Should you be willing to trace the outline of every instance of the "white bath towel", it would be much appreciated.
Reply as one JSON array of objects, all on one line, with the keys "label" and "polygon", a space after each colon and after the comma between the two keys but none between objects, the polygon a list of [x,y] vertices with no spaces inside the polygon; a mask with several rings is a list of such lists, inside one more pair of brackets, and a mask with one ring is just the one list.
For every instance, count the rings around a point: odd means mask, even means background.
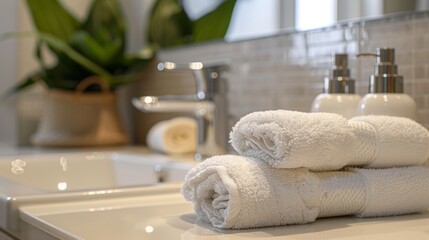
[{"label": "white bath towel", "polygon": [[373,217],[397,215],[424,211],[429,208],[429,169],[425,167],[411,167],[376,169],[365,169],[351,168],[346,171],[320,172],[310,172],[304,168],[294,169],[280,169],[272,168],[264,162],[255,159],[232,155],[211,157],[190,170],[186,177],[181,192],[186,199],[194,203],[195,211],[200,219],[210,222],[214,227],[237,229],[309,223],[315,221],[319,217],[326,217],[350,215],[361,217]]},{"label": "white bath towel", "polygon": [[[374,129],[375,135],[362,135],[358,138],[359,142],[375,142],[374,147],[375,151],[371,159],[369,159],[367,167],[376,168],[410,165],[420,165],[425,163],[429,156],[429,131],[421,125],[410,119],[401,117],[381,116],[371,115],[373,116],[361,116],[352,118],[349,122],[354,129],[356,136],[362,127],[361,123],[365,123],[369,125]],[[358,150],[355,154],[357,158],[362,151],[362,150]],[[362,158],[358,161],[364,161]]]},{"label": "white bath towel", "polygon": [[233,147],[239,154],[264,160],[272,166],[278,168],[293,168],[304,167],[314,170],[337,170],[347,166],[374,167],[396,167],[423,164],[429,156],[429,131],[419,124],[411,119],[387,116],[368,116],[356,118],[349,121],[338,114],[326,113],[309,113],[281,110],[275,111],[255,112],[245,116],[237,122],[230,134],[230,141]]},{"label": "white bath towel", "polygon": [[319,213],[318,205],[323,194],[318,187],[319,181],[316,175],[303,168],[290,170],[272,168],[264,162],[254,159],[231,155],[223,155],[210,158],[202,162],[188,172],[181,192],[187,200],[193,202],[196,214],[203,220],[209,222],[217,228],[237,229],[307,223],[315,220]]},{"label": "white bath towel", "polygon": [[365,183],[366,201],[363,208],[355,214],[360,217],[373,217],[397,215],[420,212],[426,211],[429,207],[429,169],[425,167],[416,166],[412,167],[393,168],[383,169],[349,169],[362,177]]},{"label": "white bath towel", "polygon": [[190,153],[195,152],[197,141],[196,123],[195,119],[190,118],[186,117],[179,117],[168,120],[161,121],[156,124],[149,130],[146,140],[149,148],[153,150],[169,154],[175,154]]}]

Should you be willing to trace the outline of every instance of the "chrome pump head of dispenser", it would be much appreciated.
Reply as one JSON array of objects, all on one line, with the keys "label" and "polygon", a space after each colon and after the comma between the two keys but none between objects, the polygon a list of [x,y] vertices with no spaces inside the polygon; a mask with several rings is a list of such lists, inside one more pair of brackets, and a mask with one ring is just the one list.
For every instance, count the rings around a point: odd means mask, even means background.
[{"label": "chrome pump head of dispenser", "polygon": [[335,54],[334,59],[334,65],[332,69],[332,77],[325,77],[324,88],[324,93],[334,93],[355,94],[355,80],[350,78],[350,71],[348,67],[348,54]]},{"label": "chrome pump head of dispenser", "polygon": [[367,56],[376,57],[377,60],[374,72],[370,77],[369,82],[369,93],[404,93],[403,75],[398,75],[398,68],[395,62],[395,48],[377,48],[376,54],[372,53],[366,53],[358,54],[358,57]]}]

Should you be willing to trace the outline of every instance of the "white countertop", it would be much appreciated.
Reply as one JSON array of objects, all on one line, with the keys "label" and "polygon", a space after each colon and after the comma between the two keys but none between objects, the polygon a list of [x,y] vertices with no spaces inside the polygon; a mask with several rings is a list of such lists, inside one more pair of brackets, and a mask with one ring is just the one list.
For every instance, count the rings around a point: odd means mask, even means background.
[{"label": "white countertop", "polygon": [[[222,239],[292,239],[296,240],[317,239],[366,240],[397,240],[409,239],[418,240],[429,239],[429,212],[392,217],[361,219],[349,217],[318,219],[315,223],[300,225],[242,230],[226,230],[216,229],[206,223],[199,221],[194,213],[192,204],[186,202],[181,195],[176,192],[171,194],[143,196],[134,196],[112,199],[102,199],[87,201],[24,206],[20,210],[20,218],[27,224],[36,229],[42,229],[52,235],[54,240],[59,236],[63,239],[101,239],[106,240],[115,239],[195,239],[199,240]],[[39,153],[86,151],[101,151],[107,149],[55,149],[33,148],[16,148],[5,146],[0,146],[0,156],[4,156]],[[147,148],[127,146],[114,149],[148,153]],[[78,224],[82,219],[91,224]]]},{"label": "white countertop", "polygon": [[[221,239],[225,240],[232,239],[295,239],[303,240],[312,239],[371,240],[398,240],[409,239],[418,240],[429,239],[429,212],[394,217],[372,218],[362,219],[351,217],[346,217],[318,219],[312,224],[242,230],[229,230],[215,229],[209,224],[199,221],[194,213],[192,204],[186,202],[180,194],[175,193],[155,196],[147,196],[128,198],[123,200],[73,203],[66,205],[56,204],[48,206],[34,206],[21,209],[21,219],[30,224],[62,239],[80,239],[93,240],[125,239],[129,240],[140,239],[180,239],[185,240],[189,239],[204,240]],[[83,219],[91,223],[88,227],[77,223]]]},{"label": "white countertop", "polygon": [[127,145],[123,146],[101,147],[96,147],[74,148],[51,148],[47,147],[25,146],[15,146],[0,144],[0,156],[20,155],[27,154],[34,154],[51,153],[66,152],[99,151],[125,151],[137,153],[148,153],[150,152],[146,147],[142,146],[129,146]]}]

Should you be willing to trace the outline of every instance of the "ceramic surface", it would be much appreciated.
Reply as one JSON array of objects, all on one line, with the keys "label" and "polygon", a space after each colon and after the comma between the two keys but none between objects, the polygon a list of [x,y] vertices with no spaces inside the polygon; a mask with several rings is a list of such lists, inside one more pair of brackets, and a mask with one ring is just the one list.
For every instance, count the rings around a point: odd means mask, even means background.
[{"label": "ceramic surface", "polygon": [[[27,223],[32,231],[41,230],[47,234],[48,239],[102,239],[106,240],[113,239],[125,239],[129,240],[140,239],[198,239],[202,240],[221,239],[287,239],[328,239],[361,240],[429,239],[429,213],[415,214],[393,217],[361,219],[349,217],[318,219],[315,223],[300,225],[242,230],[227,230],[215,229],[208,224],[198,220],[193,212],[193,205],[184,201],[181,194],[171,194],[146,196],[142,197],[124,198],[116,201],[84,202],[69,204],[59,204],[48,206],[34,206],[21,209],[21,219]],[[88,225],[75,224],[83,219],[92,223]],[[39,240],[36,238],[28,238],[32,240]]]},{"label": "ceramic surface", "polygon": [[154,154],[132,154],[124,152],[82,152],[80,153],[59,153],[35,155],[5,156],[0,158],[0,228],[15,235],[19,227],[17,210],[19,206],[33,204],[74,201],[88,199],[113,198],[121,196],[138,195],[145,193],[178,191],[180,184],[173,184],[148,191],[146,186],[157,185],[161,182],[178,182],[183,181],[185,174],[195,164],[190,158],[182,161],[174,160],[166,156]]},{"label": "ceramic surface", "polygon": [[417,119],[417,109],[415,101],[408,95],[404,94],[398,94],[390,93],[386,94],[380,93],[378,94],[366,94],[359,103],[357,110],[357,115],[379,115],[396,116],[409,118],[415,120]]}]

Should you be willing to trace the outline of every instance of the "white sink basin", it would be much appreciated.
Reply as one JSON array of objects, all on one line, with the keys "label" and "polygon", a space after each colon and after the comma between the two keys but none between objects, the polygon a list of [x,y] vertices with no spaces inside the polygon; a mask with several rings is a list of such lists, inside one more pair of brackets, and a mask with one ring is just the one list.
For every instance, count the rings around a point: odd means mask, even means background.
[{"label": "white sink basin", "polygon": [[89,199],[112,198],[158,192],[177,192],[181,184],[172,184],[159,188],[146,188],[150,185],[156,185],[160,182],[178,182],[183,181],[185,174],[195,163],[189,158],[178,161],[162,155],[154,154],[133,154],[125,152],[83,152],[75,153],[11,156],[0,157],[0,229],[16,236],[19,229],[18,214],[17,209],[22,205],[73,201]]},{"label": "white sink basin", "polygon": [[[283,239],[299,239],[303,240],[316,239],[371,240],[390,240],[409,239],[424,240],[429,239],[429,212],[395,217],[361,219],[350,217],[318,219],[315,223],[310,224],[242,230],[227,230],[215,229],[208,224],[198,220],[193,212],[193,205],[186,202],[180,194],[169,194],[133,197],[111,200],[78,202],[67,204],[60,204],[24,207],[20,209],[20,217],[23,222],[26,239],[31,240],[56,240],[60,239],[75,240],[79,239],[92,240],[111,240],[124,239],[128,240],[153,239],[209,240],[220,239],[226,240],[247,239]],[[78,224],[83,221],[91,224]]]}]

